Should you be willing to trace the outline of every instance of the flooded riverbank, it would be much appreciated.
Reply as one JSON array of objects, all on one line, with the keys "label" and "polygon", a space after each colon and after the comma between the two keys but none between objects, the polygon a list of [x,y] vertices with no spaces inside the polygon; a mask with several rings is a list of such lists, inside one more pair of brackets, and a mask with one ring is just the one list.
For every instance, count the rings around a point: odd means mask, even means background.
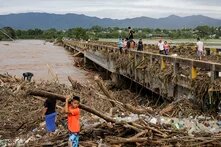
[{"label": "flooded riverbank", "polygon": [[8,72],[9,74],[14,75],[21,77],[23,73],[28,71],[34,73],[34,80],[40,80],[38,79],[47,80],[51,80],[55,78],[55,74],[58,78],[60,83],[67,83],[68,81],[67,76],[71,76],[75,80],[81,82],[86,78],[85,74],[88,72],[79,69],[73,66],[74,61],[72,55],[68,52],[62,47],[56,46],[52,43],[46,42],[42,40],[18,40],[14,41],[0,41],[0,73],[4,73]]}]

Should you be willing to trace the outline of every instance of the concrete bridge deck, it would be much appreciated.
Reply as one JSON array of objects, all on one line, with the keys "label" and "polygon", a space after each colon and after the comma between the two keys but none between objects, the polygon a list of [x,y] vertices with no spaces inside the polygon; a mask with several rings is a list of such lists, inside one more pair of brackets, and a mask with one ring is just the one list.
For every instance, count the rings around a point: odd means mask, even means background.
[{"label": "concrete bridge deck", "polygon": [[[169,56],[146,52],[131,50],[127,53],[120,54],[118,48],[112,46],[102,45],[96,43],[92,43],[72,41],[63,41],[65,48],[71,51],[78,51],[84,55],[85,61],[89,60],[99,65],[114,74],[123,76],[127,78],[156,93],[165,97],[178,97],[184,95],[189,95],[193,89],[192,85],[192,81],[197,78],[197,74],[199,70],[202,70],[209,73],[211,82],[219,78],[219,72],[221,72],[221,64],[219,63],[210,62],[178,57]],[[180,69],[184,67],[189,70],[186,76],[180,74]],[[119,58],[125,59],[128,64],[124,67],[118,62],[124,62]],[[151,69],[156,68],[155,74]],[[160,74],[164,76],[163,78],[158,77]],[[165,78],[166,76],[171,78]]]}]

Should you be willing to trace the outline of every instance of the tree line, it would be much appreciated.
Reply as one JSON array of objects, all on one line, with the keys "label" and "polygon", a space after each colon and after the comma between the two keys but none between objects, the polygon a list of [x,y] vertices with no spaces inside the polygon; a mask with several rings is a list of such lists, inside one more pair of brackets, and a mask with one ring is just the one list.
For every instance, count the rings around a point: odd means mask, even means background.
[{"label": "tree line", "polygon": [[[94,26],[88,29],[82,28],[73,28],[65,30],[47,29],[49,30],[34,29],[24,30],[14,29],[10,27],[5,27],[0,29],[0,40],[6,40],[9,38],[3,33],[7,33],[11,38],[16,39],[60,39],[64,37],[68,38],[81,39],[87,40],[88,39],[93,40],[97,40],[100,38],[117,38],[120,36],[125,39],[128,35],[128,29],[126,28],[111,27],[105,28],[98,26]],[[173,39],[187,39],[194,38],[198,37],[207,39],[209,38],[216,39],[221,38],[221,26],[219,27],[212,27],[208,26],[204,25],[206,26],[199,26],[193,29],[188,28],[178,29],[162,29],[156,28],[158,29],[142,28],[134,28],[134,38],[146,38],[163,37],[167,37]]]}]

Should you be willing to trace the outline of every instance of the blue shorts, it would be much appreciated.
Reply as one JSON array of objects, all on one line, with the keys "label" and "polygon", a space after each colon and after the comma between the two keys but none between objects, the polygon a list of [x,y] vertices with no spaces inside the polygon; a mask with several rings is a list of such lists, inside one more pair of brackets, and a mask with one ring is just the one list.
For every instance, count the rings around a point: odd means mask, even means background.
[{"label": "blue shorts", "polygon": [[78,147],[79,145],[79,133],[70,133],[69,136],[69,141],[71,142],[72,146],[73,147]]},{"label": "blue shorts", "polygon": [[57,113],[55,112],[50,114],[49,114],[45,116],[46,126],[48,132],[54,132],[56,129],[56,125],[55,121]]}]

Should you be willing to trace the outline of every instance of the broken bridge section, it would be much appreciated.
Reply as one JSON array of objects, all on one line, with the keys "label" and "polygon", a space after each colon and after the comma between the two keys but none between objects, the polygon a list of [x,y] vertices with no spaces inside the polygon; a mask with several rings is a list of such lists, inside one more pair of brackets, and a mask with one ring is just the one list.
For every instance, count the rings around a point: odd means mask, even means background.
[{"label": "broken bridge section", "polygon": [[138,51],[130,49],[121,54],[119,50],[116,46],[110,45],[105,45],[101,43],[96,42],[68,41],[63,40],[63,44],[65,48],[73,52],[78,52],[79,54],[83,54],[85,63],[87,59],[93,62],[112,73],[117,75],[121,75],[158,94],[164,97],[171,98],[176,98],[180,97],[185,96],[192,98],[194,97],[193,93],[195,89],[193,87],[193,83],[196,78],[201,71],[208,74],[211,82],[219,78],[219,72],[221,72],[221,64],[212,62],[196,60],[187,58],[177,57],[165,55],[158,54],[149,52]]}]

